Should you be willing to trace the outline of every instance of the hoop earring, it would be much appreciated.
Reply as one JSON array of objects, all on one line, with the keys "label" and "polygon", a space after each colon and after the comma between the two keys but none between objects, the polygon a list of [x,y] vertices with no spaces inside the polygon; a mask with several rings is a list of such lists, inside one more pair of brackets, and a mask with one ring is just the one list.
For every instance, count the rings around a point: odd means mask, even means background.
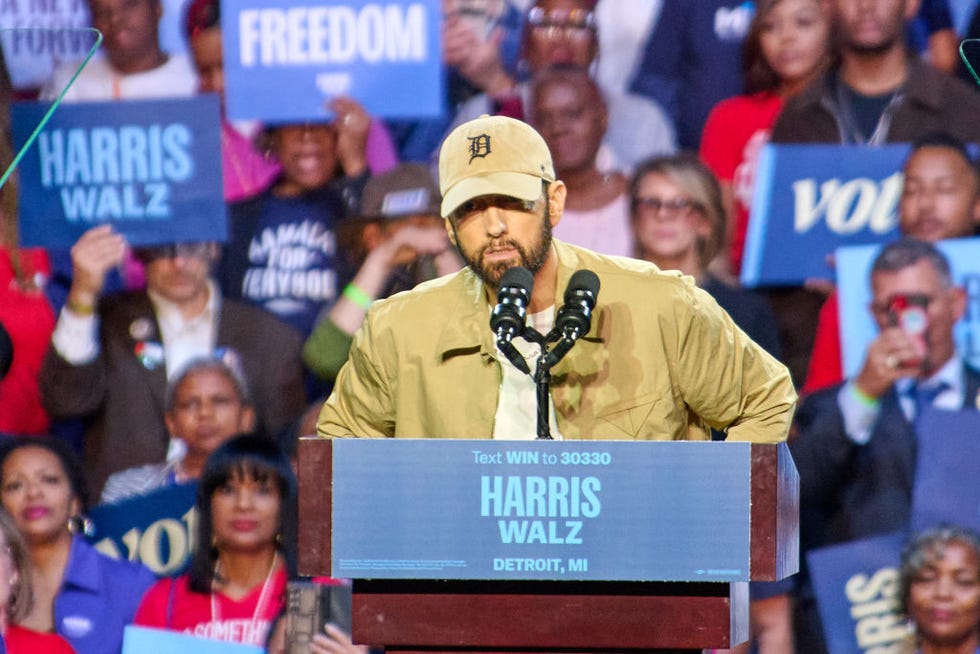
[{"label": "hoop earring", "polygon": [[94,536],[96,532],[95,524],[86,515],[78,514],[69,518],[66,525],[69,533],[73,535],[83,535],[90,538]]}]

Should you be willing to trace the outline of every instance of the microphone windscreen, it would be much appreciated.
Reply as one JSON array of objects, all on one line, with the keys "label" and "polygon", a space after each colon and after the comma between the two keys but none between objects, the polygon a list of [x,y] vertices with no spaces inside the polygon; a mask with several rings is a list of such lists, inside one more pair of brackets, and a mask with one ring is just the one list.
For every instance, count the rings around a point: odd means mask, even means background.
[{"label": "microphone windscreen", "polygon": [[566,302],[570,301],[578,292],[584,291],[589,293],[593,298],[597,297],[600,286],[600,281],[597,275],[591,270],[577,270],[571,277],[565,292],[565,298]]},{"label": "microphone windscreen", "polygon": [[533,285],[533,276],[531,272],[524,267],[516,266],[507,270],[501,278],[499,285],[499,289],[511,287],[515,287],[523,289],[530,296]]}]

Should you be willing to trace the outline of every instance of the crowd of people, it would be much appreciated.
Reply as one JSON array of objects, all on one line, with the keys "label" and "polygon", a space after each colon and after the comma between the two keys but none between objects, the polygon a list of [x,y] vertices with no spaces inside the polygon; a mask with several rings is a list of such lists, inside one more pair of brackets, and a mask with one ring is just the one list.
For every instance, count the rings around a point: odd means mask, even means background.
[{"label": "crowd of people", "polygon": [[[976,236],[980,222],[980,87],[956,78],[958,39],[949,0],[444,0],[441,45],[446,77],[444,116],[416,121],[373,117],[356,98],[334,97],[325,121],[263,125],[226,118],[220,1],[187,0],[177,16],[160,0],[86,0],[92,25],[104,35],[102,51],[71,83],[65,103],[218,95],[222,188],[229,225],[227,243],[179,241],[131,248],[120,228],[96,225],[66,251],[19,247],[16,176],[0,192],[0,627],[8,652],[119,653],[126,624],[142,625],[281,650],[286,581],[296,575],[296,483],[289,458],[296,435],[534,437],[533,381],[497,355],[484,295],[516,261],[534,274],[526,319],[541,334],[554,326],[555,295],[576,268],[587,267],[602,277],[603,321],[556,369],[549,404],[552,433],[564,438],[787,440],[801,476],[801,552],[910,528],[920,416],[927,410],[980,410],[980,374],[956,348],[954,329],[968,302],[937,242]],[[750,290],[739,285],[761,150],[767,143],[910,144],[896,216],[901,237],[880,249],[867,280],[877,334],[852,378],[842,370],[838,291],[826,283]],[[980,524],[936,528],[911,539],[901,564],[900,600],[910,624],[909,650],[926,654],[980,653]],[[185,575],[157,580],[144,566],[107,557],[89,543],[89,497],[108,505],[188,482],[197,484],[197,544]],[[786,582],[752,585],[753,648],[762,654],[826,652],[814,592],[804,558],[801,573]],[[78,62],[64,62],[41,89],[15,89],[0,64],[0,174],[14,158],[9,106],[16,99],[54,99],[72,78]],[[366,652],[332,624],[309,645],[314,652]],[[925,330],[911,335],[895,316],[896,298],[919,307]],[[172,54],[161,45],[162,24],[180,24],[186,51]],[[320,280],[315,284],[277,283],[296,273]],[[516,337],[520,355],[533,360],[535,345]],[[478,137],[495,144],[477,153]]]}]

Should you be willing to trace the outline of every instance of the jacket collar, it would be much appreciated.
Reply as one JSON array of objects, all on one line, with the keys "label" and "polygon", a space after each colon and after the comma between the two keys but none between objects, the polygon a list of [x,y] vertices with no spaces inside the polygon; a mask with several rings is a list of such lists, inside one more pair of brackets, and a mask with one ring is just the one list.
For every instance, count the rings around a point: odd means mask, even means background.
[{"label": "jacket collar", "polygon": [[[472,270],[464,267],[449,283],[461,291],[452,295],[459,298],[455,306],[447,308],[446,316],[450,318],[439,337],[437,349],[441,360],[460,354],[478,352],[489,359],[495,356],[495,340],[489,326],[492,294]],[[557,240],[553,240],[558,262],[556,292],[563,294],[573,273],[582,266],[582,260],[577,250]],[[601,331],[603,313],[600,301],[593,313],[593,320],[589,333],[580,340],[602,342]],[[556,296],[554,304],[558,309],[559,300]]]},{"label": "jacket collar", "polygon": [[81,537],[74,535],[62,584],[65,588],[72,588],[96,594],[101,590],[102,582],[98,558],[100,554]]}]

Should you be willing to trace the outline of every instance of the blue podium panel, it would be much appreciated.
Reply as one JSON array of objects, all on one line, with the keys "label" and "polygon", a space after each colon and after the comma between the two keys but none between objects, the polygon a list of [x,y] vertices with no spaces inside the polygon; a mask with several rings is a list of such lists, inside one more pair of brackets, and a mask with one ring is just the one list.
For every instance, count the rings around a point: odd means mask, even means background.
[{"label": "blue podium panel", "polygon": [[638,443],[606,441],[508,442],[461,440],[338,440],[333,441],[331,575],[342,578],[657,581],[744,581],[749,579],[751,448],[750,443],[660,442],[638,448]]}]

